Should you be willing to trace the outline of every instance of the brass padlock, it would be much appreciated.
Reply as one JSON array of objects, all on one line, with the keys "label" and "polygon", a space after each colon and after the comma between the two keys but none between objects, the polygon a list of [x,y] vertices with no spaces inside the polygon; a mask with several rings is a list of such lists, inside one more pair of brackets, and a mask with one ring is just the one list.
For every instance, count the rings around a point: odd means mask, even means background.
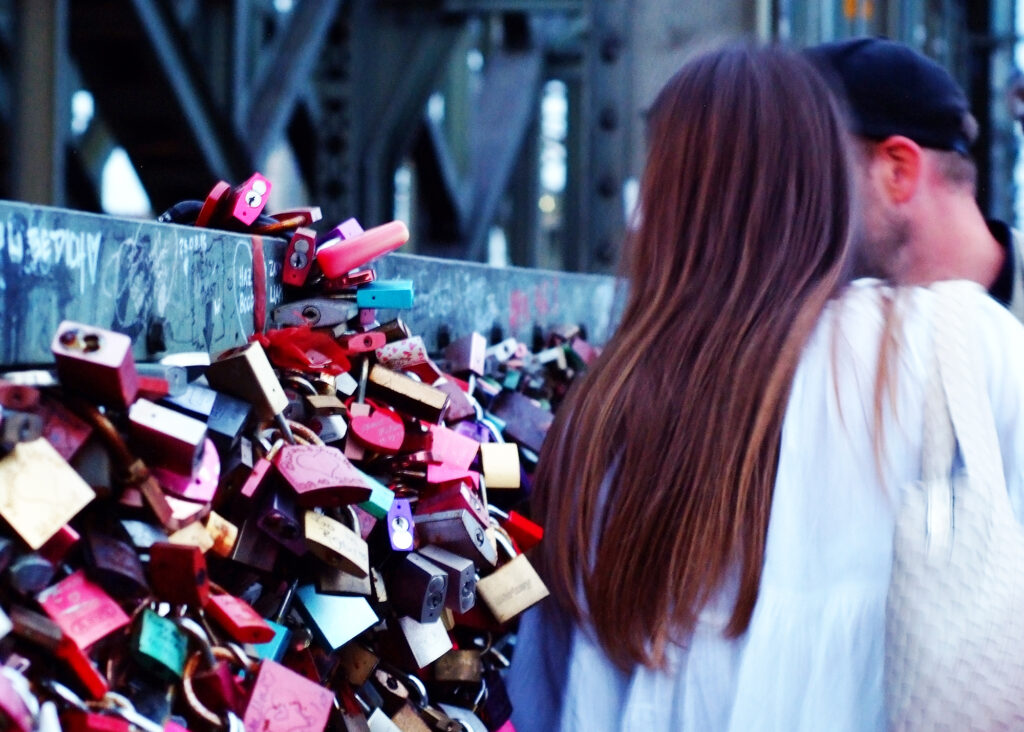
[{"label": "brass padlock", "polygon": [[329,565],[336,567],[360,578],[369,577],[369,551],[366,542],[353,530],[329,516],[308,509],[304,516],[305,537],[307,546],[312,553]]},{"label": "brass padlock", "polygon": [[475,649],[452,649],[435,661],[431,668],[432,678],[438,682],[477,684],[481,681],[483,672],[483,665],[480,651]]},{"label": "brass padlock", "polygon": [[[44,437],[34,440],[17,444],[11,452],[0,460],[0,514],[32,549],[38,549],[53,536],[97,495]],[[46,490],[40,490],[40,486],[46,486]]]},{"label": "brass padlock", "polygon": [[339,669],[348,683],[355,687],[359,687],[366,683],[374,671],[380,660],[377,655],[364,646],[357,642],[350,642],[341,647],[336,654]]},{"label": "brass padlock", "polygon": [[520,489],[520,463],[518,446],[514,443],[492,443],[480,444],[480,454],[484,478],[488,489]]},{"label": "brass padlock", "polygon": [[512,558],[489,575],[480,579],[477,583],[477,595],[500,623],[506,623],[529,607],[548,596],[548,590],[534,568],[524,554],[516,555],[509,540],[499,535],[498,545],[505,549],[506,553]]}]

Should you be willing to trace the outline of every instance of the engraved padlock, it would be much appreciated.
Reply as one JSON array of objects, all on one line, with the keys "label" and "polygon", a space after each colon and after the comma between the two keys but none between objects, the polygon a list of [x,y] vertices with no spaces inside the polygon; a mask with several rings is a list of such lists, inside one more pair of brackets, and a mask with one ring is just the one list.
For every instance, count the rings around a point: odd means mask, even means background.
[{"label": "engraved padlock", "polygon": [[443,420],[450,401],[448,395],[436,388],[411,378],[401,373],[387,369],[379,365],[373,365],[369,371],[368,380],[368,393],[388,404],[401,413],[436,424]]},{"label": "engraved padlock", "polygon": [[291,732],[298,729],[315,731],[325,729],[333,704],[333,695],[330,691],[271,660],[263,660],[260,665],[244,716],[245,729],[269,732]]},{"label": "engraved padlock", "polygon": [[509,560],[477,582],[477,595],[500,623],[506,623],[531,606],[548,596],[548,590],[534,568],[524,554],[516,554],[510,540],[505,539],[499,531],[496,535],[498,545],[509,556]]},{"label": "engraved padlock", "polygon": [[365,475],[353,465],[339,449],[326,445],[284,445],[273,459],[278,471],[294,492],[298,505],[304,508],[341,506],[365,501],[372,494],[372,488]]},{"label": "engraved padlock", "polygon": [[98,585],[88,579],[83,570],[79,570],[56,584],[43,590],[36,598],[46,613],[79,648],[87,649],[102,638],[128,625],[130,619],[116,602]]},{"label": "engraved padlock", "polygon": [[367,578],[369,574],[369,550],[367,544],[356,531],[330,516],[307,509],[304,516],[304,533],[309,551],[329,565],[360,578]]}]

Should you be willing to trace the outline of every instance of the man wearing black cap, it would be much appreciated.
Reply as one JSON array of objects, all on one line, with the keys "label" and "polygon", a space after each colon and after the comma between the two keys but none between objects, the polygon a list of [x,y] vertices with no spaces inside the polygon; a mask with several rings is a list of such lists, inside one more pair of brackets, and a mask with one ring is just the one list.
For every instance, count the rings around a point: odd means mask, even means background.
[{"label": "man wearing black cap", "polygon": [[854,138],[862,209],[855,226],[858,273],[909,283],[925,283],[948,279],[970,279],[983,285],[1019,318],[1024,319],[1024,268],[1020,242],[1004,223],[985,220],[976,203],[976,168],[968,152],[977,135],[977,124],[970,112],[964,93],[943,67],[905,45],[884,39],[860,38],[818,45],[805,51],[845,102]]}]

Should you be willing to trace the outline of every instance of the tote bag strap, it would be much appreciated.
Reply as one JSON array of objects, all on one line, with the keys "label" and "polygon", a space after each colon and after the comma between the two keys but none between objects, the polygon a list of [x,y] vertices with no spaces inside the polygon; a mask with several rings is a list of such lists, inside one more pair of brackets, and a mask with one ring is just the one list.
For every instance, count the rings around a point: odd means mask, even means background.
[{"label": "tote bag strap", "polygon": [[934,321],[936,325],[935,346],[941,380],[955,436],[962,455],[972,490],[989,490],[998,495],[1006,495],[1007,490],[996,428],[988,393],[978,368],[973,368],[967,335],[969,326],[964,318],[966,283],[946,282],[933,285],[936,309]]}]

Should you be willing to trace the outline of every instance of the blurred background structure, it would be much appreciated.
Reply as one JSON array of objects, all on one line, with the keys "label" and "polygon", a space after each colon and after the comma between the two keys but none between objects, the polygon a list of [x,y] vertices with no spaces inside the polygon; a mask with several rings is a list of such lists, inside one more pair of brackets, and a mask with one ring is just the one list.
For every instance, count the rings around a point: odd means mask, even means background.
[{"label": "blurred background structure", "polygon": [[1007,102],[1007,91],[1024,61],[1019,0],[565,0],[0,0],[0,198],[127,216],[153,217],[178,200],[202,199],[219,178],[236,184],[258,169],[275,183],[268,210],[319,204],[329,225],[354,215],[367,227],[401,217],[413,231],[409,252],[457,259],[588,272],[607,272],[613,267],[644,159],[643,109],[686,54],[715,39],[743,36],[777,40],[794,46],[862,34],[883,35],[907,42],[947,66],[968,91],[983,133],[975,151],[980,170],[979,198],[986,214],[1017,223],[1021,183],[1018,131]]}]

